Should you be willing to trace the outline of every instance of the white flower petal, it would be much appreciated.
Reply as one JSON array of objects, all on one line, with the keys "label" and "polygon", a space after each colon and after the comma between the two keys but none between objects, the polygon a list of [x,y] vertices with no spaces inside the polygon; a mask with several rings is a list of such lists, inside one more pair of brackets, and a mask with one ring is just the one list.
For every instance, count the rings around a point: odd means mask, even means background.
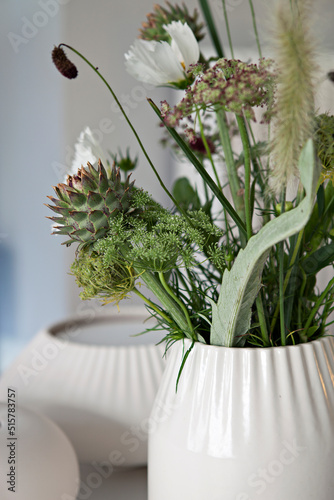
[{"label": "white flower petal", "polygon": [[199,46],[195,36],[188,24],[180,21],[174,21],[168,25],[163,26],[172,39],[171,46],[178,58],[181,63],[183,62],[187,70],[191,64],[195,64],[198,61],[200,52],[199,51]]},{"label": "white flower petal", "polygon": [[103,160],[104,155],[102,150],[98,142],[96,141],[90,128],[86,127],[81,133],[75,145],[75,151],[69,175],[73,175],[77,174],[78,169],[82,166],[86,166],[89,161],[92,165],[96,164],[100,158],[106,168],[108,167],[107,163]]},{"label": "white flower petal", "polygon": [[154,53],[156,42],[151,42],[143,40],[135,40],[134,44],[130,48],[129,52],[124,55],[126,60],[125,65],[127,70],[135,79],[156,85],[160,85],[166,82],[163,77],[157,69],[154,58]]},{"label": "white flower petal", "polygon": [[129,52],[125,54],[125,64],[128,72],[137,79],[155,85],[162,85],[169,82],[173,82],[184,79],[183,69],[179,61],[171,47],[167,42],[160,42],[137,39],[130,48]]},{"label": "white flower petal", "polygon": [[157,60],[157,66],[161,72],[165,73],[168,77],[168,82],[176,82],[180,80],[184,80],[185,76],[183,68],[177,56],[170,45],[166,42],[161,42],[157,44],[156,52],[155,52]]}]

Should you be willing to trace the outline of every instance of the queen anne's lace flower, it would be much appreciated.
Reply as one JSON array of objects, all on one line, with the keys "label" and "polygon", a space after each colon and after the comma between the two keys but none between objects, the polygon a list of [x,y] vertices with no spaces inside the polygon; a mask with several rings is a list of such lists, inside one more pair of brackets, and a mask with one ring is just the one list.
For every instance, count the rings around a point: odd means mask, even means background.
[{"label": "queen anne's lace flower", "polygon": [[188,79],[186,73],[191,64],[195,64],[199,58],[199,47],[196,38],[188,25],[179,21],[174,21],[168,25],[165,25],[164,28],[171,38],[171,43],[163,41],[160,42],[137,39],[125,55],[126,60],[125,64],[128,71],[133,77],[141,81],[157,86],[174,84],[179,87],[183,82],[188,83]]},{"label": "queen anne's lace flower", "polygon": [[260,60],[258,65],[245,63],[237,60],[220,59],[212,68],[203,69],[202,65],[191,66],[190,71],[197,79],[193,86],[187,88],[185,95],[179,103],[171,109],[165,100],[161,107],[161,111],[167,125],[172,127],[177,126],[182,119],[199,110],[210,111],[215,111],[220,108],[240,115],[244,113],[247,118],[255,119],[253,107],[266,105],[271,107],[275,83],[274,75],[269,71],[272,61],[264,59]]}]

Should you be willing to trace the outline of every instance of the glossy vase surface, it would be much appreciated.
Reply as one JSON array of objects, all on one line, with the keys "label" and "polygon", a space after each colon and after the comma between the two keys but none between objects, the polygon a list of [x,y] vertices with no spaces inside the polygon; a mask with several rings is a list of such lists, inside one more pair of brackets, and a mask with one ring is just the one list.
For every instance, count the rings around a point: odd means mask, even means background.
[{"label": "glossy vase surface", "polygon": [[334,500],[334,338],[327,337],[320,340],[296,346],[268,348],[228,348],[195,344],[184,366],[176,393],[176,381],[184,353],[190,345],[189,341],[179,341],[170,349],[167,364],[150,418],[152,431],[149,438],[149,500],[312,500]]}]

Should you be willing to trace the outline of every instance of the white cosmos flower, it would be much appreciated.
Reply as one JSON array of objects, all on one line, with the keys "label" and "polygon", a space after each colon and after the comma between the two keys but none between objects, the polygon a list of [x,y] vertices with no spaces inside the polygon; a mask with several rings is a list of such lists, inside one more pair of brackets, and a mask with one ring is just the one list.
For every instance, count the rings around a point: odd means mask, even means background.
[{"label": "white cosmos flower", "polygon": [[199,48],[198,43],[193,33],[188,24],[180,21],[173,21],[172,23],[163,26],[171,38],[171,44],[165,41],[160,42],[137,39],[125,55],[127,71],[138,80],[158,86],[186,80],[185,72],[191,64],[195,64],[199,58]]},{"label": "white cosmos flower", "polygon": [[77,174],[78,169],[82,166],[86,166],[88,161],[95,166],[100,158],[105,168],[108,169],[108,165],[104,158],[104,154],[100,146],[99,142],[95,139],[91,129],[87,126],[81,133],[74,147],[75,149],[74,156],[69,173],[69,175],[73,175]]}]

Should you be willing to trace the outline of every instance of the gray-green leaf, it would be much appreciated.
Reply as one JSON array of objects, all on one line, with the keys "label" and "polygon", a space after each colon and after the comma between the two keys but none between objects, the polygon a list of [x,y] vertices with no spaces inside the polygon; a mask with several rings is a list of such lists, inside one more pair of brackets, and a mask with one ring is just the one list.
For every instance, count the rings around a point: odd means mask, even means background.
[{"label": "gray-green leaf", "polygon": [[251,308],[261,286],[261,278],[264,265],[269,251],[272,246],[298,232],[305,226],[312,212],[317,182],[319,174],[314,158],[313,142],[309,140],[303,149],[299,161],[299,167],[301,181],[306,191],[306,195],[302,202],[294,209],[281,215],[268,223],[255,235],[250,239],[245,249],[240,251],[231,270],[225,270],[223,277],[221,289],[217,304],[212,303],[211,344],[230,347],[240,344],[240,339],[249,331],[251,318]]}]

